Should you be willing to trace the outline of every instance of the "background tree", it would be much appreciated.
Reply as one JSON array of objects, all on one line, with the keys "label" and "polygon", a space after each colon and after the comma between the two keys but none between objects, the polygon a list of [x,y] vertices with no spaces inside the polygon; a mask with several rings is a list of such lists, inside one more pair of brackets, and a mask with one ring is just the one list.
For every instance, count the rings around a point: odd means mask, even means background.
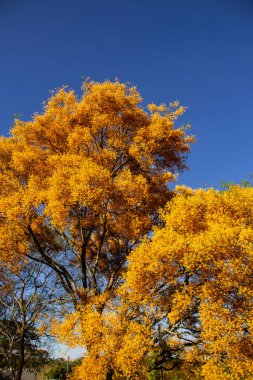
[{"label": "background tree", "polygon": [[4,372],[9,372],[14,380],[20,380],[24,366],[30,367],[36,367],[36,362],[46,360],[46,352],[41,350],[42,337],[39,331],[39,327],[45,318],[52,313],[56,306],[57,299],[55,294],[57,286],[57,283],[52,275],[52,271],[35,262],[26,262],[17,263],[15,271],[1,267],[2,277],[0,284],[0,353],[1,367]]},{"label": "background tree", "polygon": [[81,359],[78,359],[70,361],[63,360],[57,363],[55,363],[47,374],[47,378],[50,379],[61,380],[65,380],[70,377],[66,377],[68,376],[71,376],[72,373],[74,368],[81,363]]}]

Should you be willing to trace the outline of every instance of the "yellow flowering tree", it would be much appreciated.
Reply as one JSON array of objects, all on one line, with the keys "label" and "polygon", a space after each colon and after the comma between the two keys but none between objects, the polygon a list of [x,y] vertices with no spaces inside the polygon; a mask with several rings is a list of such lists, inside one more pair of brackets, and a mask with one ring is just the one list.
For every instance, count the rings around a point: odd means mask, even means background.
[{"label": "yellow flowering tree", "polygon": [[157,106],[153,104],[144,109],[141,97],[135,87],[130,87],[117,81],[100,83],[86,81],[83,85],[83,94],[79,99],[74,92],[63,88],[53,94],[45,104],[43,113],[33,115],[32,120],[27,122],[16,120],[9,137],[1,137],[0,145],[0,259],[13,264],[17,258],[26,257],[46,265],[54,270],[77,312],[85,313],[86,306],[93,305],[93,310],[101,315],[109,301],[113,299],[126,268],[126,258],[141,238],[147,234],[158,220],[157,210],[173,196],[167,184],[175,180],[175,172],[185,169],[185,159],[193,138],[186,133],[187,128],[177,125],[177,119],[185,110],[176,102],[170,104]]},{"label": "yellow flowering tree", "polygon": [[[243,188],[239,186],[233,186],[227,191],[222,192],[211,189],[194,191],[188,188],[178,188],[177,194],[160,213],[165,225],[154,228],[154,235],[145,239],[142,244],[131,253],[125,283],[120,290],[122,301],[130,310],[130,319],[149,327],[153,342],[153,347],[156,357],[151,367],[169,369],[172,363],[182,365],[184,371],[192,372],[191,379],[200,375],[206,379],[251,379],[253,375],[253,332],[252,327],[253,305],[253,188]],[[146,366],[147,371],[151,368]]]},{"label": "yellow flowering tree", "polygon": [[117,81],[113,83],[108,81],[103,83],[85,82],[83,86],[83,95],[79,100],[74,92],[61,89],[52,96],[45,105],[43,114],[34,114],[33,120],[28,122],[16,121],[9,137],[2,137],[0,143],[0,158],[1,174],[0,200],[1,214],[0,237],[1,259],[9,259],[18,253],[42,262],[51,267],[57,272],[65,289],[75,303],[82,302],[92,293],[99,294],[104,291],[113,292],[119,281],[126,257],[140,237],[149,231],[156,219],[158,207],[164,205],[171,196],[167,183],[175,180],[175,171],[185,168],[184,161],[193,137],[187,136],[184,127],[175,127],[175,120],[185,110],[175,102],[168,107],[151,105],[146,112],[141,105],[142,99],[135,87],[129,87]]}]

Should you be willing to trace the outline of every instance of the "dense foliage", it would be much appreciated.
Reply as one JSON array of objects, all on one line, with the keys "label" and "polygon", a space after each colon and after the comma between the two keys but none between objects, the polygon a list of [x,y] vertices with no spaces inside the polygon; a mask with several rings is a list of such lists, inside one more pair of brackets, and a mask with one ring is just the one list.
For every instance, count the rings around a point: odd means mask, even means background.
[{"label": "dense foliage", "polygon": [[221,192],[210,189],[193,191],[187,188],[179,188],[178,193],[160,214],[165,224],[154,229],[154,235],[146,238],[130,255],[128,269],[125,275],[125,282],[118,290],[118,300],[109,304],[106,313],[100,314],[89,306],[67,318],[60,331],[60,338],[72,344],[81,344],[90,346],[89,354],[75,373],[75,379],[105,379],[108,368],[128,379],[144,379],[152,369],[162,369],[166,371],[179,366],[191,378],[220,379],[251,379],[253,375],[252,307],[253,291],[252,279],[253,275],[253,188],[244,188],[235,185],[227,191]]},{"label": "dense foliage", "polygon": [[[18,274],[23,263],[36,263],[48,274],[49,284],[54,273],[58,278],[56,289],[46,289],[47,300],[55,300],[56,308],[64,318],[56,318],[51,325],[51,331],[69,345],[86,347],[86,354],[74,371],[73,380],[143,379],[152,378],[154,371],[181,371],[183,377],[213,379],[249,379],[253,377],[252,324],[252,297],[253,191],[251,187],[229,186],[226,191],[194,190],[184,187],[171,191],[168,184],[176,180],[176,172],[185,169],[185,160],[194,137],[187,135],[187,127],[177,125],[177,119],[185,110],[178,102],[158,106],[151,104],[145,110],[141,103],[142,99],[136,88],[117,82],[84,82],[82,98],[63,88],[56,92],[46,103],[42,114],[35,114],[31,122],[16,120],[10,136],[0,139],[0,261],[11,271]],[[48,330],[49,313],[45,313],[46,322],[40,329]],[[59,282],[65,294],[57,296]],[[4,272],[0,272],[0,281],[6,281]],[[44,310],[42,300],[40,304],[42,317]],[[30,302],[38,300],[37,296]]]},{"label": "dense foliage", "polygon": [[83,86],[84,93],[79,101],[73,91],[61,89],[52,96],[46,104],[43,115],[35,114],[33,120],[29,122],[16,121],[10,137],[0,139],[0,207],[1,211],[0,240],[1,260],[9,260],[19,255],[23,255],[46,264],[56,272],[64,288],[77,308],[79,303],[88,302],[90,297],[103,293],[111,294],[118,285],[127,256],[137,241],[148,232],[157,219],[157,209],[169,200],[171,193],[166,185],[175,179],[174,171],[184,169],[184,162],[192,137],[187,136],[183,127],[175,127],[176,118],[185,111],[176,101],[170,107],[149,105],[146,112],[141,105],[141,97],[135,87],[129,87],[118,82],[107,82],[100,84],[86,81]]}]

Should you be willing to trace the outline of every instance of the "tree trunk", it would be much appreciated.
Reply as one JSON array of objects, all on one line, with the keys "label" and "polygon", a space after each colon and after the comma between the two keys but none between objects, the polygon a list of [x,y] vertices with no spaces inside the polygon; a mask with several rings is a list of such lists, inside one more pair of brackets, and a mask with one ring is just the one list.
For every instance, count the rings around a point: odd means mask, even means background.
[{"label": "tree trunk", "polygon": [[111,370],[107,373],[106,380],[113,380],[113,370]]},{"label": "tree trunk", "polygon": [[21,380],[22,375],[23,371],[24,363],[24,353],[25,349],[24,338],[24,333],[23,333],[20,339],[20,352],[19,350],[20,356],[17,365],[17,369],[16,373],[15,380]]}]

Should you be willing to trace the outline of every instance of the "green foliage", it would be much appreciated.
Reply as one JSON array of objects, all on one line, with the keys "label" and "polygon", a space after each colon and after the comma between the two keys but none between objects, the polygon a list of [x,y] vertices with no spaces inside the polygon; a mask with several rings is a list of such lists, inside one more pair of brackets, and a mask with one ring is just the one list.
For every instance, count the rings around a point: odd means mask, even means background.
[{"label": "green foliage", "polygon": [[[5,368],[11,363],[7,360],[11,358],[12,365],[16,367],[19,359],[20,353],[20,339],[21,339],[19,331],[20,324],[12,320],[6,320],[0,318],[0,368]],[[39,353],[41,350],[38,351],[38,345],[40,338],[35,328],[31,326],[26,329],[24,336],[25,357],[29,357],[29,362],[31,362],[35,356],[40,356]],[[43,351],[43,355],[45,355],[45,351]],[[10,346],[10,341],[12,343]]]},{"label": "green foliage", "polygon": [[[253,186],[253,174],[250,174],[248,178],[246,179],[241,180],[240,184],[239,185],[244,188],[251,187]],[[236,185],[238,185],[233,181],[219,181],[219,185],[220,185],[222,190],[228,190],[232,187]]]},{"label": "green foliage", "polygon": [[67,367],[68,369],[68,373],[71,373],[73,369],[75,366],[80,364],[81,360],[77,359],[77,360],[69,362],[69,364],[67,361],[63,361],[52,367],[50,371],[47,374],[47,378],[48,380],[52,379],[59,380],[66,380],[67,376]]}]

